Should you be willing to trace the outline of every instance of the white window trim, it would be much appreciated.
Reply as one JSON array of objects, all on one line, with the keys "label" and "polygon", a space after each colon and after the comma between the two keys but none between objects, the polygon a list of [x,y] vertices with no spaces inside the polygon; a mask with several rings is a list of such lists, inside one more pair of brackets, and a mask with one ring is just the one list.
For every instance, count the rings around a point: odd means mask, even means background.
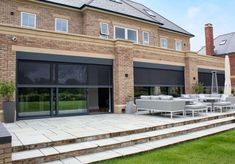
[{"label": "white window trim", "polygon": [[[145,45],[149,45],[150,41],[150,33],[146,31],[143,31],[142,35],[143,33],[143,44]],[[148,35],[148,41],[145,41],[144,38],[144,34],[147,33]]]},{"label": "white window trim", "polygon": [[[163,48],[168,49],[168,38],[164,37],[161,37],[160,40],[160,47]],[[161,40],[166,40],[167,45],[165,46],[167,47],[163,47],[161,43]]]},{"label": "white window trim", "polygon": [[[35,30],[36,26],[36,21],[37,23],[36,18],[37,20],[37,15],[32,13],[26,12],[21,12],[21,27],[32,28],[34,28]],[[25,25],[23,25],[23,14],[27,14],[32,15],[35,17],[34,24],[34,26],[33,27]]]},{"label": "white window trim", "polygon": [[[100,22],[100,35],[110,36],[109,35],[109,24],[104,22]],[[108,28],[107,34],[103,33],[102,30],[102,26],[103,24],[107,25],[107,30]]]},{"label": "white window trim", "polygon": [[139,44],[138,43],[138,39],[139,41],[138,36],[138,30],[134,29],[121,26],[114,26],[114,34],[113,38],[116,39],[117,39],[116,36],[116,28],[121,28],[125,30],[125,40],[128,40],[128,30],[131,30],[136,32],[136,42],[133,43]]},{"label": "white window trim", "polygon": [[[54,21],[55,27],[55,31],[58,32],[63,32],[68,33],[69,25],[68,24],[68,20],[63,18],[55,18],[55,23]],[[66,25],[67,27],[66,31],[57,30],[56,26],[57,22],[57,20],[65,20],[66,21]]]},{"label": "white window trim", "polygon": [[[182,40],[175,39],[175,50],[180,51],[182,51],[183,47],[183,43]],[[181,49],[178,50],[177,47],[177,42],[180,42],[181,44]]]}]

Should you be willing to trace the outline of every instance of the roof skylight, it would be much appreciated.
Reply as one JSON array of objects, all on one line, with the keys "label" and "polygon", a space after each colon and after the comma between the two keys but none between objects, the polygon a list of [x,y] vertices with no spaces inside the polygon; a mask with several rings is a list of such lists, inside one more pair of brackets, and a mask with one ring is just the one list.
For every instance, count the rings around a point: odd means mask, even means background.
[{"label": "roof skylight", "polygon": [[150,10],[144,9],[145,12],[149,15],[153,17],[155,17],[156,16],[154,12]]},{"label": "roof skylight", "polygon": [[227,41],[228,40],[222,40],[220,43],[220,45],[225,45]]},{"label": "roof skylight", "polygon": [[109,1],[115,2],[121,4],[122,2],[122,0],[111,0]]}]

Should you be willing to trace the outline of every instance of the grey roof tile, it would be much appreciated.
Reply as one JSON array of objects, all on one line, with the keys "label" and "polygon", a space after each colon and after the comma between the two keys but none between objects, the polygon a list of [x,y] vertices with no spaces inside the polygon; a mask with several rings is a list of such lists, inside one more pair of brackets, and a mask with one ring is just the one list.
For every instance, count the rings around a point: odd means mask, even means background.
[{"label": "grey roof tile", "polygon": [[[225,34],[219,36],[214,39],[214,43],[215,49],[214,48],[215,54],[216,55],[221,55],[233,53],[235,52],[235,32],[231,33]],[[200,51],[199,49],[199,54],[205,55],[206,51],[206,47],[204,46]],[[220,44],[223,42],[224,42],[224,44]]]},{"label": "grey roof tile", "polygon": [[[155,23],[160,25],[160,27],[166,29],[185,34],[190,36],[194,36],[192,34],[180,27],[175,24],[157,13],[145,6],[139,3],[129,0],[122,0],[122,3],[116,3],[110,0],[44,0],[44,2],[53,3],[61,5],[69,6],[75,8],[81,8],[85,5],[91,7],[97,8],[105,10],[112,12],[121,14],[141,19],[147,21]],[[150,16],[145,10],[148,10],[153,12],[154,16]]]}]

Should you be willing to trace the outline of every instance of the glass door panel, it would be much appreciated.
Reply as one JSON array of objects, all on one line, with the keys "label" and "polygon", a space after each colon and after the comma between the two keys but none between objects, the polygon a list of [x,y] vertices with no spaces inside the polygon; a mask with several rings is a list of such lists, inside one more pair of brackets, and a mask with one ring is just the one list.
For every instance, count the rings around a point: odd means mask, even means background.
[{"label": "glass door panel", "polygon": [[50,116],[51,112],[51,89],[47,88],[19,88],[18,91],[18,116],[21,117],[40,116]]},{"label": "glass door panel", "polygon": [[87,102],[86,93],[86,89],[80,88],[60,88],[58,91],[58,114],[67,114],[82,113],[86,113],[87,111]]}]

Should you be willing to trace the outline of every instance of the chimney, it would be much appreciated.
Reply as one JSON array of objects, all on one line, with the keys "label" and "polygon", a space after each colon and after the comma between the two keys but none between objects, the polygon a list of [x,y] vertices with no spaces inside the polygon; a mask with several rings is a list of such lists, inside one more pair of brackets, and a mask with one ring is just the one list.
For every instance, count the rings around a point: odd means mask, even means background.
[{"label": "chimney", "polygon": [[213,56],[214,54],[214,44],[213,29],[213,25],[210,23],[209,23],[205,25],[205,31],[206,47],[206,55]]}]

